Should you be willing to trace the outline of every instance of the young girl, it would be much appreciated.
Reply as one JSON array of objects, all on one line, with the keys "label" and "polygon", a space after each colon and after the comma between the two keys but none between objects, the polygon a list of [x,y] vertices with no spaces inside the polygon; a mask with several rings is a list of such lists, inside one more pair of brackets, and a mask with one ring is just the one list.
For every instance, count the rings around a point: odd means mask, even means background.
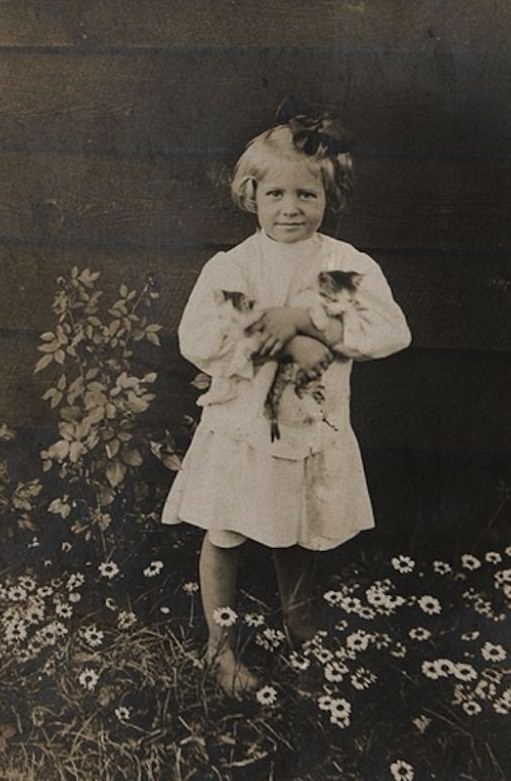
[{"label": "young girl", "polygon": [[[258,230],[230,251],[218,253],[206,263],[187,303],[178,332],[182,354],[213,380],[204,402],[201,421],[165,504],[162,521],[168,524],[184,522],[206,529],[199,564],[202,602],[209,633],[207,656],[224,691],[236,695],[257,685],[256,679],[236,656],[229,631],[217,623],[219,608],[234,605],[240,547],[248,538],[271,547],[281,596],[284,627],[292,646],[311,638],[314,632],[310,614],[312,552],[331,549],[375,524],[358,446],[349,419],[350,377],[352,362],[384,357],[410,345],[410,331],[377,263],[350,245],[318,232],[327,209],[339,213],[351,192],[351,160],[344,131],[333,117],[298,106],[290,99],[280,108],[276,125],[250,141],[236,165],[231,192],[239,207],[256,215]],[[322,379],[324,415],[306,420],[283,408],[278,438],[272,439],[265,402],[280,360],[294,360],[307,380]],[[318,316],[315,296],[318,276],[324,270],[350,272],[359,280],[353,302],[339,317]],[[255,302],[253,320],[243,329],[225,310],[229,293],[241,294]]]}]

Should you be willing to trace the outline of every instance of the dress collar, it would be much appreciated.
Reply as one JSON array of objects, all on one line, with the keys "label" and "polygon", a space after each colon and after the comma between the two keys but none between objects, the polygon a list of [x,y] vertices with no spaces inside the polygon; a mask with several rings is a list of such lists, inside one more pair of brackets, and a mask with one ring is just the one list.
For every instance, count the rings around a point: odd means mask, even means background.
[{"label": "dress collar", "polygon": [[307,239],[301,241],[289,243],[279,242],[272,239],[259,228],[256,234],[264,253],[268,257],[286,259],[297,261],[308,259],[310,261],[312,254],[318,251],[321,244],[321,239],[320,234],[316,233]]}]

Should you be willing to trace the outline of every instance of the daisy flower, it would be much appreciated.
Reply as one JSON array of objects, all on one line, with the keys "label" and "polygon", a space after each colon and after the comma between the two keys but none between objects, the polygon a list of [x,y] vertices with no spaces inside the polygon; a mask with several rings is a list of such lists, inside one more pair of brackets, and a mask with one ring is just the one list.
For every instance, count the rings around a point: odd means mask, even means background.
[{"label": "daisy flower", "polygon": [[34,590],[36,586],[36,581],[30,576],[20,576],[18,579],[18,584],[27,591],[30,592]]},{"label": "daisy flower", "polygon": [[391,559],[391,563],[394,569],[402,574],[407,574],[413,571],[415,564],[414,560],[408,556],[404,555],[400,555]]},{"label": "daisy flower", "polygon": [[431,632],[427,629],[423,627],[414,627],[409,630],[409,634],[410,638],[419,641],[423,641],[427,640],[431,638]]},{"label": "daisy flower", "polygon": [[59,618],[68,619],[73,615],[73,608],[69,604],[61,602],[57,602],[55,608],[55,613]]},{"label": "daisy flower", "polygon": [[455,663],[452,672],[456,678],[462,681],[468,681],[475,680],[477,676],[476,670],[470,664],[462,663]]},{"label": "daisy flower", "polygon": [[365,605],[361,605],[358,611],[358,615],[362,618],[369,620],[373,619],[376,614],[374,610],[369,606]]},{"label": "daisy flower", "polygon": [[470,701],[463,702],[462,707],[465,712],[469,715],[475,715],[481,712],[482,708],[477,702],[473,700],[468,700]]},{"label": "daisy flower", "polygon": [[444,575],[452,572],[452,568],[450,564],[446,562],[437,560],[433,562],[433,569],[436,573]]},{"label": "daisy flower", "polygon": [[440,613],[442,609],[439,600],[435,597],[428,595],[422,595],[417,601],[420,608],[426,613],[430,615],[436,614]]},{"label": "daisy flower", "polygon": [[395,781],[413,781],[415,775],[414,770],[412,765],[403,760],[399,759],[394,762],[390,765],[390,772],[392,776]]},{"label": "daisy flower", "polygon": [[476,639],[480,636],[480,632],[476,630],[472,631],[466,632],[461,635],[461,639],[465,641],[472,641]]},{"label": "daisy flower", "polygon": [[344,664],[340,662],[335,661],[331,661],[325,665],[324,671],[324,675],[326,680],[333,683],[337,683],[342,681],[344,677],[349,671],[348,667]]},{"label": "daisy flower", "polygon": [[106,597],[105,601],[105,605],[108,609],[112,611],[116,611],[117,610],[117,606],[113,598],[111,597]]},{"label": "daisy flower", "polygon": [[478,683],[474,690],[474,694],[480,699],[485,700],[491,700],[495,698],[497,690],[495,684],[485,679],[481,679]]},{"label": "daisy flower", "polygon": [[403,658],[407,655],[407,650],[406,646],[402,643],[398,641],[393,646],[390,651],[391,655],[397,658]]},{"label": "daisy flower", "polygon": [[277,700],[277,693],[276,689],[272,686],[267,685],[263,687],[256,692],[256,698],[260,704],[265,705],[273,705]]},{"label": "daisy flower", "polygon": [[341,632],[345,631],[348,627],[348,622],[344,619],[340,620],[335,626],[335,629]]},{"label": "daisy flower", "polygon": [[143,570],[143,575],[148,578],[157,576],[160,573],[164,566],[163,562],[159,560],[151,561],[149,565]]},{"label": "daisy flower", "polygon": [[72,573],[67,580],[66,587],[68,591],[73,591],[77,588],[84,584],[85,580],[85,576],[81,573]]},{"label": "daisy flower", "polygon": [[361,600],[355,597],[348,596],[344,596],[339,603],[340,606],[345,612],[350,613],[358,612],[362,606]]},{"label": "daisy flower", "polygon": [[26,620],[30,623],[36,623],[43,620],[45,612],[44,605],[34,602],[27,606],[24,611],[24,616]]},{"label": "daisy flower", "polygon": [[361,691],[369,687],[376,682],[377,676],[369,670],[367,668],[361,667],[353,673],[350,679],[353,687],[358,690]]},{"label": "daisy flower", "polygon": [[503,570],[500,570],[494,574],[494,579],[498,586],[502,586],[502,585],[511,583],[511,569],[507,569]]},{"label": "daisy flower", "polygon": [[444,667],[438,664],[439,660],[435,660],[431,661],[427,660],[422,663],[421,668],[422,673],[427,677],[433,680],[437,680],[441,677],[446,677],[447,673]]},{"label": "daisy flower", "polygon": [[26,627],[23,621],[19,620],[17,621],[12,621],[7,623],[5,629],[5,637],[8,642],[18,642],[25,639],[27,635]]},{"label": "daisy flower", "polygon": [[349,635],[346,639],[346,644],[349,649],[356,652],[363,652],[368,648],[370,639],[370,635],[362,630],[359,630]]},{"label": "daisy flower", "polygon": [[411,721],[417,729],[423,735],[431,723],[431,719],[422,714]]},{"label": "daisy flower", "polygon": [[486,552],[484,557],[486,562],[493,564],[498,564],[502,562],[502,557],[500,553],[495,551],[490,551]]},{"label": "daisy flower", "polygon": [[329,590],[323,594],[323,598],[331,605],[334,606],[340,604],[344,596],[340,591]]},{"label": "daisy flower", "polygon": [[332,715],[336,719],[344,722],[349,719],[351,712],[351,705],[346,699],[342,698],[333,698],[330,707],[330,711]]},{"label": "daisy flower", "polygon": [[325,664],[329,662],[333,659],[333,652],[326,648],[322,647],[317,647],[313,649],[312,653],[316,659],[321,663],[319,664]]},{"label": "daisy flower", "polygon": [[333,712],[331,712],[330,719],[330,723],[340,728],[345,728],[349,727],[350,723],[349,717],[342,718],[338,716]]},{"label": "daisy flower", "polygon": [[193,581],[189,581],[189,582],[184,583],[182,587],[184,592],[189,595],[193,594],[199,590],[199,586],[197,582]]},{"label": "daisy flower", "polygon": [[213,619],[219,626],[224,627],[231,627],[236,623],[237,619],[237,614],[229,605],[224,607],[217,607],[213,612]]},{"label": "daisy flower", "polygon": [[100,646],[104,638],[104,633],[100,630],[94,625],[92,625],[83,629],[83,635],[84,639],[91,647],[95,647]]},{"label": "daisy flower", "polygon": [[120,706],[114,709],[114,713],[120,722],[126,721],[130,718],[131,712],[129,708],[125,706]]},{"label": "daisy flower", "polygon": [[461,557],[461,563],[463,568],[471,570],[475,570],[481,567],[481,563],[478,558],[471,554],[463,554]]},{"label": "daisy flower", "polygon": [[484,644],[481,650],[481,654],[485,661],[492,662],[496,662],[503,661],[507,655],[505,650],[503,646],[499,644],[494,644],[488,641],[484,643]]},{"label": "daisy flower", "polygon": [[511,709],[511,705],[509,705],[501,698],[495,700],[492,704],[495,712],[501,715],[507,715]]},{"label": "daisy flower", "polygon": [[137,619],[135,614],[131,611],[122,610],[118,615],[117,624],[120,629],[126,629],[133,625],[132,624],[136,622]]},{"label": "daisy flower", "polygon": [[252,613],[248,613],[244,615],[244,621],[248,626],[256,628],[264,625],[265,621],[263,615],[259,614]]},{"label": "daisy flower", "polygon": [[289,662],[290,666],[299,671],[304,671],[308,669],[310,665],[310,659],[300,655],[296,651],[292,651],[289,656]]},{"label": "daisy flower", "polygon": [[14,585],[9,588],[7,594],[8,598],[12,601],[21,601],[27,598],[27,591],[20,585]]},{"label": "daisy flower", "polygon": [[331,710],[334,700],[331,695],[321,695],[318,699],[318,705],[321,710],[327,711]]},{"label": "daisy flower", "polygon": [[91,668],[85,668],[80,674],[78,679],[81,686],[91,691],[93,691],[99,679],[99,677],[95,671]]},{"label": "daisy flower", "polygon": [[119,572],[119,568],[117,564],[113,561],[107,561],[99,564],[98,569],[101,576],[106,578],[110,580],[114,578]]}]

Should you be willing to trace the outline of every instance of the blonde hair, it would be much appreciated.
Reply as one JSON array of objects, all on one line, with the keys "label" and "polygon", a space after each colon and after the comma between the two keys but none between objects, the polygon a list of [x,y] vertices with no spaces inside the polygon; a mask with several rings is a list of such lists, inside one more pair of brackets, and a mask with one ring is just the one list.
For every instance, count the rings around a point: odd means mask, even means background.
[{"label": "blonde hair", "polygon": [[266,176],[271,167],[285,160],[306,165],[315,173],[320,175],[325,191],[327,207],[334,213],[340,213],[345,207],[353,191],[352,156],[347,152],[331,154],[322,143],[313,154],[306,153],[295,146],[289,125],[278,125],[265,131],[250,141],[236,164],[231,184],[231,191],[234,202],[241,209],[252,213],[256,212],[255,196],[257,183]]}]

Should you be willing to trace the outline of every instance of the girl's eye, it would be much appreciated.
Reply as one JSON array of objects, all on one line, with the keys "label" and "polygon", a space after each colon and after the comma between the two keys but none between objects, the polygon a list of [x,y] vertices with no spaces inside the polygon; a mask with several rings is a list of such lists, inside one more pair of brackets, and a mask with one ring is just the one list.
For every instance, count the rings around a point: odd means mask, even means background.
[{"label": "girl's eye", "polygon": [[300,197],[307,200],[316,198],[316,193],[304,191],[300,193]]},{"label": "girl's eye", "polygon": [[282,191],[278,190],[271,190],[267,192],[267,196],[268,195],[272,197],[279,197],[282,195]]}]

